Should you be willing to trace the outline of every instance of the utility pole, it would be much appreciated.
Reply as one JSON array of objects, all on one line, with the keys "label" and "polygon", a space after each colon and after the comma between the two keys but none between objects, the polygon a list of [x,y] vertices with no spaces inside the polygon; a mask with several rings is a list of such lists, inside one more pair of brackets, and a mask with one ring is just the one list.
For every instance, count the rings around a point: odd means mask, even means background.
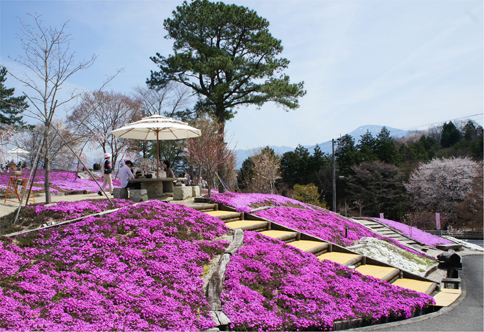
[{"label": "utility pole", "polygon": [[336,212],[336,180],[335,161],[335,148],[334,150],[335,141],[336,140],[332,139],[332,188],[333,192],[332,207],[333,211]]}]

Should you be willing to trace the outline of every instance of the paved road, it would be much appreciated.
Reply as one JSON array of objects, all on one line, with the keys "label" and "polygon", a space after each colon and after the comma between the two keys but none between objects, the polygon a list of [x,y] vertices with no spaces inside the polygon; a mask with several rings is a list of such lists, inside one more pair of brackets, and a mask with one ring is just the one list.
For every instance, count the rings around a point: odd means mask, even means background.
[{"label": "paved road", "polygon": [[465,240],[468,241],[470,243],[478,245],[482,247],[484,247],[484,240],[478,240],[470,239]]},{"label": "paved road", "polygon": [[446,308],[441,309],[441,312],[437,312],[429,315],[429,319],[422,320],[425,316],[414,318],[421,321],[398,322],[392,323],[385,327],[385,325],[378,325],[364,328],[361,330],[371,331],[375,330],[386,331],[484,331],[483,320],[484,320],[483,313],[483,267],[484,255],[463,256],[463,270],[460,275],[464,282],[462,286],[466,293],[464,300],[448,312]]}]

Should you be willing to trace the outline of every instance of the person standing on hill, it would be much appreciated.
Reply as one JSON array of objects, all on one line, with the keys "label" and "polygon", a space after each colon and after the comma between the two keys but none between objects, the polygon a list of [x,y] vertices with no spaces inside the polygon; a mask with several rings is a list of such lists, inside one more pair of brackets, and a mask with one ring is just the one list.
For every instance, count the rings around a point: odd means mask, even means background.
[{"label": "person standing on hill", "polygon": [[[104,156],[104,161],[102,167],[102,173],[104,180],[102,187],[103,192],[107,185],[109,185],[109,191],[112,195],[113,193],[112,174],[113,167],[112,169],[111,159],[111,155],[109,153],[105,153]],[[102,196],[102,192],[98,190],[98,195]]]}]

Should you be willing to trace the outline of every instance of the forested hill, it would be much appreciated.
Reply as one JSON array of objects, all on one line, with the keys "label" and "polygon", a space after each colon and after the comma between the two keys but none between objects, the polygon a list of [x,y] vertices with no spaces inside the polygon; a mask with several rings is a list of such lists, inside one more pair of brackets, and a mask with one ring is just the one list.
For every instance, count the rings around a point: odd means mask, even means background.
[{"label": "forested hill", "polygon": [[[431,216],[438,212],[445,216],[447,225],[471,224],[482,209],[482,171],[483,149],[483,127],[470,120],[456,125],[452,122],[420,132],[406,133],[406,136],[394,137],[385,126],[376,135],[368,131],[362,135],[358,141],[350,134],[342,136],[336,140],[335,154],[336,164],[336,206],[339,211],[357,211],[366,215],[376,217],[382,212],[392,220],[401,220],[407,215],[417,218],[417,214],[427,213]],[[284,190],[297,195],[298,190],[304,190],[299,193],[317,201],[332,209],[332,156],[325,147],[315,146],[311,152],[308,147],[299,145],[295,150],[282,153],[268,147],[258,151],[266,157],[243,160],[238,177],[238,186],[241,191],[254,192],[264,192],[260,183],[255,183],[253,179],[267,179],[271,181],[269,188],[275,188],[280,191]],[[267,164],[272,165],[265,174],[261,167]],[[427,194],[418,192],[425,189]],[[429,220],[428,216],[419,218]],[[479,222],[482,228],[482,218]]]},{"label": "forested hill", "polygon": [[[375,136],[379,133],[384,126],[376,125],[365,125],[360,127],[347,134],[353,137],[357,141],[359,141],[360,137],[368,132]],[[310,153],[314,153],[314,150],[317,144],[322,152],[331,154],[332,149],[331,140],[323,142],[312,145],[303,145]],[[244,160],[245,160],[252,154],[250,149],[236,149],[237,163],[237,169],[240,169]],[[389,131],[391,136],[397,138],[408,136],[410,131],[390,127],[386,127]],[[287,152],[294,150],[294,147],[284,146],[277,146],[273,145],[269,147],[275,151],[276,153],[281,155]]]}]

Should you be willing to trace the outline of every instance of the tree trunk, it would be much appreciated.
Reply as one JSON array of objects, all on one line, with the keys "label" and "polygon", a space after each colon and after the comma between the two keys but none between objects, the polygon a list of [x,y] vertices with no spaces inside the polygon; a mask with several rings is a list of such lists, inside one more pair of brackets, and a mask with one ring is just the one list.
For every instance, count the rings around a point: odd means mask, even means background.
[{"label": "tree trunk", "polygon": [[44,181],[45,199],[45,203],[50,205],[51,201],[50,182],[50,172],[51,174],[50,165],[50,160],[48,156],[46,156],[44,157],[45,177]]},{"label": "tree trunk", "polygon": [[117,161],[117,155],[114,155],[114,153],[111,159],[112,165],[112,166],[113,171],[111,172],[116,174],[116,175],[113,174],[114,177],[117,178],[117,172],[116,173],[117,167],[116,169]]},{"label": "tree trunk", "polygon": [[[224,112],[225,110],[223,106],[217,106],[216,111],[216,115],[219,126],[220,124],[218,135],[219,133],[219,139],[220,143],[225,143],[224,142],[224,140],[225,134],[224,136],[225,128],[225,123]],[[223,172],[223,166],[221,163],[218,168],[218,172],[221,179],[220,183],[219,184],[219,193],[225,193],[225,188],[223,185],[222,181],[224,182],[226,181],[225,180]],[[224,145],[220,144],[220,147]],[[224,153],[221,150],[220,153]],[[222,156],[220,156],[220,159],[222,159]]]},{"label": "tree trunk", "polygon": [[45,197],[45,201],[46,205],[51,203],[50,182],[50,163],[49,152],[50,148],[49,143],[50,145],[49,139],[49,135],[50,123],[46,123],[44,135],[45,136],[44,141],[45,139],[44,148],[44,183]]}]

